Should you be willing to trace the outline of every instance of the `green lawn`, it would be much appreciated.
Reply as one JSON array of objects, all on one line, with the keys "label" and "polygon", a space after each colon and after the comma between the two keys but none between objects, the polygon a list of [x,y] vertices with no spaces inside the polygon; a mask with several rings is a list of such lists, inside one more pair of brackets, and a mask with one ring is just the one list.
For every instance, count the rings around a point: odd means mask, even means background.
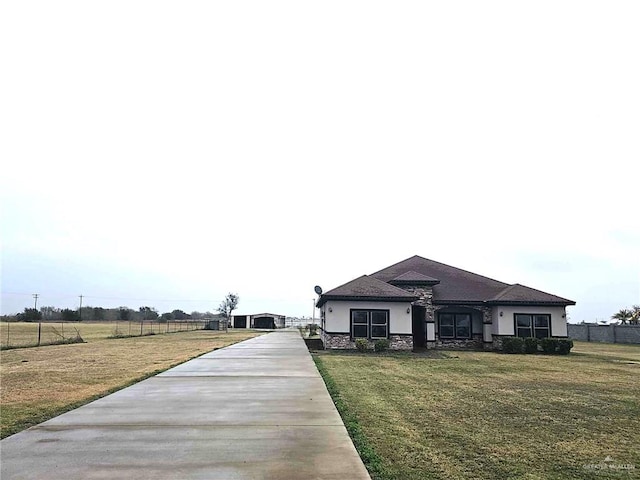
[{"label": "green lawn", "polygon": [[[640,478],[640,346],[576,343],[575,352],[567,356],[509,355],[486,352],[410,353],[367,354],[324,352],[316,354],[314,358],[373,477],[383,479],[561,479]],[[613,461],[603,462],[608,455]],[[622,470],[631,465],[635,470]]]}]

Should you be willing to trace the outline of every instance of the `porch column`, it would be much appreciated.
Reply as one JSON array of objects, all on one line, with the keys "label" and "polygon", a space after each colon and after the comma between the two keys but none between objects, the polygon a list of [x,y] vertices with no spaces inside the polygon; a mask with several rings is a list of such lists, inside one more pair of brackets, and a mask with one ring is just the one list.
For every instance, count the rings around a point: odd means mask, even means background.
[{"label": "porch column", "polygon": [[492,349],[493,344],[492,333],[492,311],[490,307],[482,307],[483,319],[483,338],[484,348]]}]

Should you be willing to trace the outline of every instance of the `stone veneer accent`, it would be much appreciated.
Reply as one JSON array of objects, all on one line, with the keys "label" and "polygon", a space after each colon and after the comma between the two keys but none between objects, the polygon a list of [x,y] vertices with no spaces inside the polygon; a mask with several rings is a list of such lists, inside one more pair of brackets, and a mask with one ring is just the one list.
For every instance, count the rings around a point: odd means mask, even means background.
[{"label": "stone veneer accent", "polygon": [[433,295],[433,291],[431,286],[421,286],[399,285],[399,287],[408,292],[420,297],[417,301],[413,302],[413,305],[422,306],[426,307],[426,322],[435,321],[434,311],[434,307],[432,301]]},{"label": "stone veneer accent", "polygon": [[428,342],[435,344],[430,348],[447,349],[483,349],[484,343],[482,334],[474,334],[471,339],[444,339],[442,340],[438,339],[434,342]]},{"label": "stone veneer accent", "polygon": [[413,335],[396,335],[392,334],[389,339],[390,341],[390,349],[395,350],[413,350]]},{"label": "stone veneer accent", "polygon": [[[321,338],[324,345],[325,349],[354,349],[356,348],[354,340],[352,341],[349,334],[332,334],[321,332]],[[390,344],[390,349],[395,350],[413,350],[413,339],[412,335],[396,335],[392,334],[389,338]],[[375,341],[369,340],[370,349],[374,348]]]},{"label": "stone veneer accent", "polygon": [[329,334],[324,332],[321,336],[325,349],[355,349],[355,343],[351,341],[349,334]]}]

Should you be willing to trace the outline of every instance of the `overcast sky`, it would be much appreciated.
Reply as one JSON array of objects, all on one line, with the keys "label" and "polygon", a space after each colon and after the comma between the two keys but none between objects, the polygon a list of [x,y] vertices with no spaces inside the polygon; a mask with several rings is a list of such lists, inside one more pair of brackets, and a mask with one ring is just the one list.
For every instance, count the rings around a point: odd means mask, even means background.
[{"label": "overcast sky", "polygon": [[517,282],[577,301],[569,311],[570,321],[606,319],[621,308],[640,303],[640,231],[638,219],[638,166],[640,158],[640,3],[634,1],[392,1],[54,1],[7,0],[0,11],[0,129],[2,225],[2,314],[13,313],[33,305],[32,293],[40,293],[39,306],[77,307],[81,293],[88,306],[154,306],[159,310],[214,311],[229,290],[240,294],[240,313],[269,312],[310,317],[316,283],[328,289],[416,254],[510,283]]}]

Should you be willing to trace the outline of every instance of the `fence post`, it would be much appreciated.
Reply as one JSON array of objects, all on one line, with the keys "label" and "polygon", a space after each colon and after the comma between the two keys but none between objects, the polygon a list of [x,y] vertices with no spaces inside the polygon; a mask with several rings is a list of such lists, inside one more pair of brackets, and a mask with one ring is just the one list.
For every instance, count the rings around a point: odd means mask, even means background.
[{"label": "fence post", "polygon": [[41,340],[41,322],[39,322],[38,331],[38,341],[37,345],[40,346]]},{"label": "fence post", "polygon": [[616,332],[617,325],[612,325],[613,341],[614,344],[617,343]]},{"label": "fence post", "polygon": [[140,326],[140,336],[142,336],[143,332],[143,323],[145,322],[141,321]]},{"label": "fence post", "polygon": [[7,347],[9,347],[10,343],[10,322],[7,322]]}]

